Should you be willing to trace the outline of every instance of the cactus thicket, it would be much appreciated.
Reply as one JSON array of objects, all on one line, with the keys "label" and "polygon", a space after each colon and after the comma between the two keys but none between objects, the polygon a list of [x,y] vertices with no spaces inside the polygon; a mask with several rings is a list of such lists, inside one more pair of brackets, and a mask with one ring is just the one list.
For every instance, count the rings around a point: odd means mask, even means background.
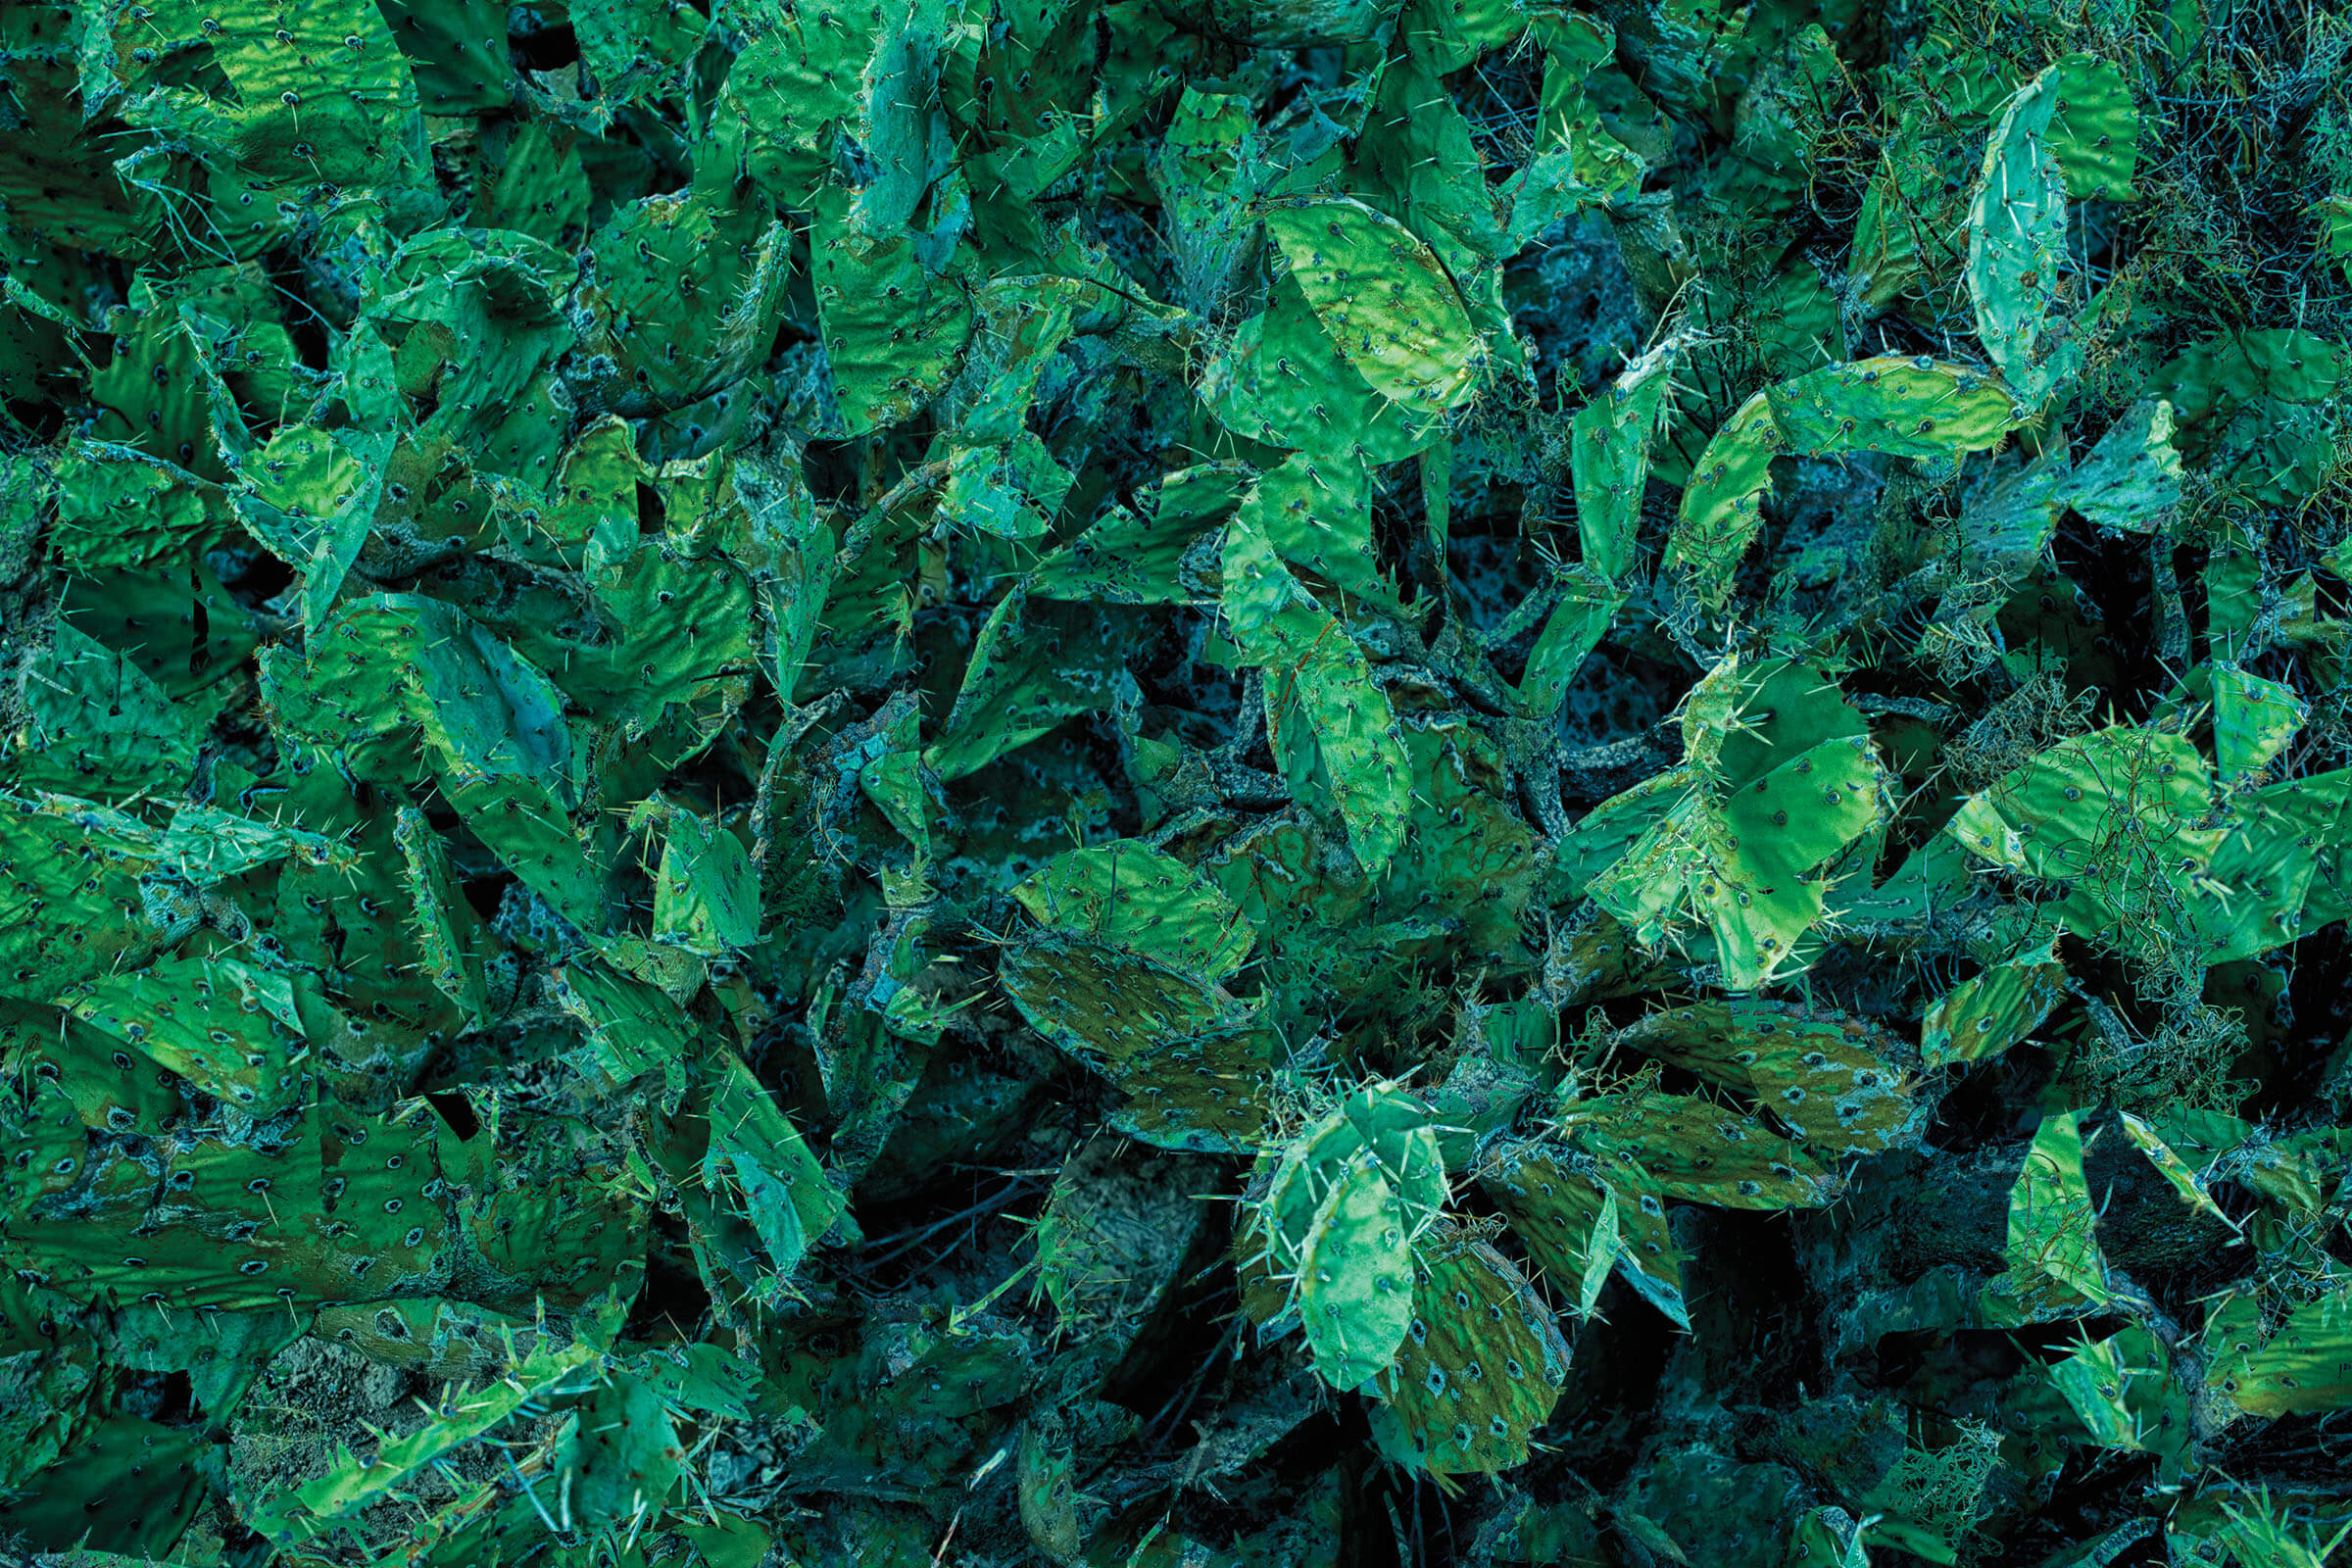
[{"label": "cactus thicket", "polygon": [[37,1568],[1442,1568],[2320,1566],[2352,1550],[2352,11],[2318,5],[1820,0],[8,0],[0,6],[0,1563]]}]

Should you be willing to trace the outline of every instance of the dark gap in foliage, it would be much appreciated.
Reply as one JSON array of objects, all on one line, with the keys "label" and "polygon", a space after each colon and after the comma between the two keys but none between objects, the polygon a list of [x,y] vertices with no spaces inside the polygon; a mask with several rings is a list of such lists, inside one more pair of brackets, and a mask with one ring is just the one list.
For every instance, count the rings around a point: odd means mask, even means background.
[{"label": "dark gap in foliage", "polygon": [[260,607],[274,599],[293,583],[296,573],[276,557],[259,551],[218,552],[212,561],[223,583],[246,607]]},{"label": "dark gap in foliage", "polygon": [[494,919],[508,888],[515,885],[513,876],[504,873],[466,878],[460,885],[467,904],[477,916],[485,920]]},{"label": "dark gap in foliage", "polygon": [[2240,1004],[2268,1012],[2272,1026],[2260,1088],[2248,1103],[2256,1113],[2293,1125],[2330,1112],[2319,1096],[2323,1085],[2345,1061],[2345,1043],[2352,1038],[2352,989],[2340,978],[2352,970],[2352,940],[2340,923],[2310,934],[2284,967],[2284,989],[2247,995]]},{"label": "dark gap in foliage", "polygon": [[[1932,1144],[1953,1154],[1963,1154],[2009,1142],[2019,1134],[2017,1105],[2042,1092],[2058,1072],[2058,1062],[2050,1047],[2032,1040],[2012,1047],[1995,1059],[1952,1072],[1928,1134]],[[2060,1033],[2068,1014],[2063,1010],[2042,1026],[2041,1035]]]},{"label": "dark gap in foliage", "polygon": [[579,45],[570,22],[548,24],[537,6],[515,6],[509,11],[508,44],[518,67],[531,72],[557,71],[580,59]]},{"label": "dark gap in foliage", "polygon": [[460,1142],[469,1142],[481,1130],[480,1120],[466,1097],[459,1093],[437,1092],[424,1096]]},{"label": "dark gap in foliage", "polygon": [[2106,535],[2071,513],[2055,535],[2054,551],[2060,568],[2097,608],[2104,628],[2096,638],[2096,648],[2114,661],[2116,682],[2111,691],[2120,714],[2131,719],[2142,716],[2170,678],[2161,655],[2161,614],[2155,600],[2148,540],[2135,535]]},{"label": "dark gap in foliage", "polygon": [[683,1222],[666,1214],[655,1219],[654,1245],[648,1250],[644,1285],[629,1308],[626,1331],[633,1338],[659,1343],[692,1343],[711,1308],[711,1296],[690,1253]]}]

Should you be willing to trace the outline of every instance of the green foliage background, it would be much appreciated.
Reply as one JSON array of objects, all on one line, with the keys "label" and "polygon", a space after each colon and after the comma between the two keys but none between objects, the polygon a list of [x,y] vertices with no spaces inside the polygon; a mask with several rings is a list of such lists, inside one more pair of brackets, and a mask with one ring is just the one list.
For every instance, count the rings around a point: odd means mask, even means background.
[{"label": "green foliage background", "polygon": [[2352,15],[2271,0],[0,0],[0,1556],[62,1566],[984,1565],[2319,1565],[2352,1527]]}]

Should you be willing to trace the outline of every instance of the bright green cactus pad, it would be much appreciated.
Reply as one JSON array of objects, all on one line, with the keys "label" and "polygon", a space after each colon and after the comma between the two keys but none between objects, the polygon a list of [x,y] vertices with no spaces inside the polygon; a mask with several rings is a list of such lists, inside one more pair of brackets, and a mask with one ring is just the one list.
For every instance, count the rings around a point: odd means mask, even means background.
[{"label": "bright green cactus pad", "polygon": [[2245,1303],[2228,1301],[2208,1330],[2215,1356],[2208,1383],[2239,1409],[2262,1417],[2340,1408],[2352,1384],[2352,1303],[2341,1291],[2332,1291],[2293,1307],[2271,1334],[2260,1329],[2261,1312],[2229,1311]]},{"label": "bright green cactus pad", "polygon": [[1832,676],[1806,663],[1775,661],[1745,671],[1727,660],[1690,692],[1684,705],[1685,760],[1603,803],[1577,826],[1568,847],[1591,870],[1594,902],[1651,942],[1668,939],[1717,954],[1728,988],[1751,991],[1801,958],[1805,934],[1830,914],[1838,858],[1885,822],[1888,776],[1857,712],[1843,701]]},{"label": "bright green cactus pad", "polygon": [[2352,1156],[2352,127],[2345,0],[2303,6],[1699,0],[15,0],[0,8],[0,1563],[37,1568],[1814,1568],[2319,1567],[2352,1536],[2341,1463]]},{"label": "bright green cactus pad", "polygon": [[2038,404],[2045,391],[2073,374],[2071,363],[2053,362],[2046,344],[2049,312],[2068,261],[2067,200],[2072,182],[2054,148],[2053,122],[2067,83],[2061,69],[2053,67],[2021,91],[1993,124],[1970,204],[1966,275],[1981,340],[2009,384],[2030,404]]},{"label": "bright green cactus pad", "polygon": [[1415,411],[1381,395],[1343,352],[1320,321],[1295,274],[1275,281],[1266,310],[1242,321],[1203,371],[1200,392],[1224,427],[1242,438],[1276,447],[1293,448],[1326,461],[1396,462],[1416,452],[1429,439]]},{"label": "bright green cactus pad", "polygon": [[1997,376],[1925,356],[1909,359],[1888,357],[1826,367],[1756,392],[1730,416],[1699,455],[1683,496],[1666,562],[1690,572],[1695,591],[1716,604],[1729,596],[1735,571],[1762,521],[1760,502],[1771,491],[1773,460],[1864,452],[1916,460],[1952,459],[1996,445],[2027,414]]},{"label": "bright green cactus pad", "polygon": [[1219,981],[1241,966],[1255,943],[1255,929],[1233,904],[1192,867],[1150,846],[1114,844],[1066,853],[1013,890],[1013,897],[1045,926],[1128,949]]},{"label": "bright green cactus pad", "polygon": [[1335,1178],[1297,1251],[1298,1311],[1317,1371],[1336,1387],[1352,1388],[1389,1366],[1409,1327],[1416,1298],[1412,1282],[1413,1254],[1404,1203],[1368,1150],[1353,1156]]},{"label": "bright green cactus pad", "polygon": [[2000,1054],[2026,1038],[2048,1017],[2060,999],[2064,970],[2046,945],[2039,952],[1990,965],[1943,993],[1931,1004],[1922,1020],[1921,1053],[1927,1066],[1940,1066],[1956,1060],[1981,1060]]},{"label": "bright green cactus pad", "polygon": [[1355,201],[1317,201],[1277,208],[1266,216],[1266,228],[1323,327],[1344,358],[1382,397],[1410,409],[1431,413],[1453,407],[1468,397],[1480,356],[1475,330],[1458,289],[1438,256],[1404,224]]}]

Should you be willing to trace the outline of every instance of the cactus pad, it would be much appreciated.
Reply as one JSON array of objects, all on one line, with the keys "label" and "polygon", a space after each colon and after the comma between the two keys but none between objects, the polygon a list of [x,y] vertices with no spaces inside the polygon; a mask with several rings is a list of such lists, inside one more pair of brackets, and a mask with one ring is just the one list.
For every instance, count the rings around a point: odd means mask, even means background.
[{"label": "cactus pad", "polygon": [[1524,1461],[1532,1436],[1549,1416],[1568,1374],[1568,1351],[1549,1310],[1513,1266],[1491,1247],[1466,1233],[1445,1231],[1419,1244],[1413,1290],[1413,1311],[1395,1362],[1374,1380],[1382,1401],[1373,1408],[1376,1442],[1396,1462],[1439,1475],[1491,1472]]}]

